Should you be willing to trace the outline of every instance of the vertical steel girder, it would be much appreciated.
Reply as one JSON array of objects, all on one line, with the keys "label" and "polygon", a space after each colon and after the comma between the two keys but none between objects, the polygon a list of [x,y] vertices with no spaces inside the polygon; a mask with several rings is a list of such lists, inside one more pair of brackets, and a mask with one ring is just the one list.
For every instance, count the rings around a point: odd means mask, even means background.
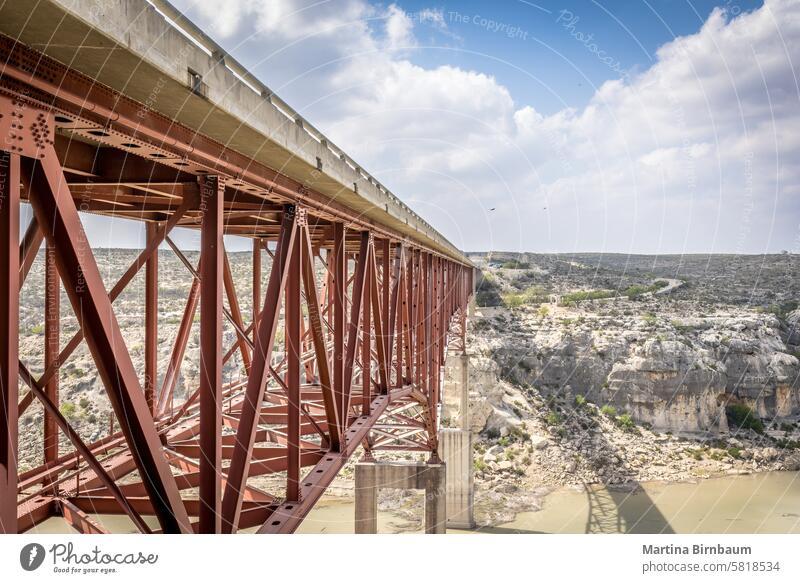
[{"label": "vertical steel girder", "polygon": [[129,354],[124,345],[121,332],[85,234],[54,149],[50,145],[37,161],[26,159],[25,169],[32,185],[30,201],[38,222],[48,241],[57,249],[56,258],[59,272],[72,305],[74,314],[78,314],[89,347],[119,423],[152,501],[155,513],[165,532],[191,532],[191,525],[174,479],[165,460],[162,447]]},{"label": "vertical steel girder", "polygon": [[[56,263],[56,252],[52,244],[47,244],[45,252],[45,296],[44,353],[44,360],[45,368],[52,366],[58,358],[60,343],[60,283]],[[44,430],[43,441],[44,463],[54,463],[58,457],[58,429],[55,418],[49,411],[44,411]],[[57,409],[59,401],[59,375],[54,375],[46,384],[44,388],[48,399],[54,403]]]},{"label": "vertical steel girder", "polygon": [[200,341],[201,345],[200,362],[200,423],[199,496],[200,500],[199,533],[221,533],[221,488],[222,454],[221,442],[222,426],[222,300],[224,262],[223,233],[223,213],[224,183],[216,176],[207,175],[200,178],[201,207],[201,244]]},{"label": "vertical steel girder", "polygon": [[18,154],[0,151],[0,249],[0,277],[4,283],[0,287],[0,408],[0,495],[0,533],[17,533],[17,522],[18,388],[18,365],[19,271],[20,267],[19,242],[20,159]]},{"label": "vertical steel girder", "polygon": [[258,319],[261,309],[261,282],[262,260],[261,256],[262,242],[259,238],[254,238],[252,244],[252,329],[257,331],[258,325]]},{"label": "vertical steel girder", "polygon": [[333,371],[333,384],[339,423],[338,431],[344,447],[346,439],[344,429],[346,425],[347,413],[345,409],[344,366],[345,342],[346,302],[347,278],[347,258],[345,246],[345,228],[343,224],[338,222],[333,224],[333,246],[331,250],[330,269],[332,276],[332,285],[330,291],[333,302],[333,342],[334,346],[332,363]]},{"label": "vertical steel girder", "polygon": [[144,384],[145,398],[152,415],[155,409],[158,357],[158,247],[156,243],[158,236],[158,226],[154,223],[147,223],[146,228],[147,244],[157,247],[146,262],[145,281],[145,361]]},{"label": "vertical steel girder", "polygon": [[[363,285],[362,298],[363,302],[360,327],[361,331],[361,376],[362,384],[361,388],[362,394],[361,399],[362,415],[369,415],[371,402],[372,388],[372,349],[371,300],[371,295],[372,285],[374,278],[374,262],[370,262],[367,266]],[[377,343],[380,344],[380,338],[376,338]]]},{"label": "vertical steel girder", "polygon": [[[286,357],[287,361],[285,382],[287,395],[287,430],[286,434],[287,450],[287,481],[286,500],[296,502],[300,501],[300,440],[301,436],[300,421],[301,393],[300,383],[301,361],[301,320],[302,316],[300,291],[301,283],[302,237],[298,233],[291,244],[291,248],[285,294],[285,311],[284,316]],[[298,211],[297,221],[303,230],[306,218]]]}]

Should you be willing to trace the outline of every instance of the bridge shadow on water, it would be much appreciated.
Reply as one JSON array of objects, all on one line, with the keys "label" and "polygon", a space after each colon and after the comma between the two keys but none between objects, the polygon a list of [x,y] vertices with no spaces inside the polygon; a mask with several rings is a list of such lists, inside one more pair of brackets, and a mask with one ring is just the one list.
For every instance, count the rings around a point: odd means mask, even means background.
[{"label": "bridge shadow on water", "polygon": [[[620,461],[617,472],[627,476],[628,482],[623,486],[583,484],[588,504],[588,513],[584,533],[675,534],[674,529],[647,492],[633,477],[638,473],[625,462],[626,455],[609,441],[601,430],[594,433],[595,451],[612,451]],[[601,454],[603,459],[587,460],[591,463],[607,463],[607,457]]]},{"label": "bridge shadow on water", "polygon": [[629,483],[624,491],[606,487],[586,484],[586,493],[588,504],[588,511],[585,529],[586,533],[674,534],[674,530],[648,494],[637,484],[628,491]]}]

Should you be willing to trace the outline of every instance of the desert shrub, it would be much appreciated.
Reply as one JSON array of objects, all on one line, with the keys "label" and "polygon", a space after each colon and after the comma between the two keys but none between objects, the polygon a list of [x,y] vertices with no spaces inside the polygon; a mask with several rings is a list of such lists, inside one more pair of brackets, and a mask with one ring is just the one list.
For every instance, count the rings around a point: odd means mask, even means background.
[{"label": "desert shrub", "polygon": [[550,411],[545,418],[545,422],[549,425],[557,425],[561,422],[561,418],[559,414],[554,411]]},{"label": "desert shrub", "polygon": [[549,301],[549,297],[539,286],[533,286],[521,292],[515,293],[507,293],[502,295],[502,302],[505,306],[510,308],[519,307],[523,305],[540,304]]},{"label": "desert shrub", "polygon": [[79,401],[79,406],[83,409],[85,409],[89,407],[90,403],[91,403],[89,399],[85,397],[81,397]]},{"label": "desert shrub", "polygon": [[561,304],[565,306],[573,305],[580,301],[602,299],[610,298],[615,296],[616,292],[609,290],[583,290],[564,294],[561,298]]},{"label": "desert shrub", "polygon": [[701,461],[703,458],[703,450],[699,448],[695,449],[690,448],[686,450],[686,451],[691,457],[697,461]]},{"label": "desert shrub", "polygon": [[760,434],[764,433],[764,426],[761,420],[757,417],[755,413],[749,406],[739,403],[733,403],[726,406],[726,414],[728,422],[742,429],[751,429]]},{"label": "desert shrub", "polygon": [[729,456],[735,459],[740,459],[741,457],[741,449],[737,447],[731,447],[727,449],[727,452]]},{"label": "desert shrub", "polygon": [[626,413],[619,416],[616,420],[619,427],[627,431],[631,430],[636,426],[630,414]]},{"label": "desert shrub", "polygon": [[60,407],[60,411],[63,416],[67,418],[70,418],[74,416],[76,411],[76,408],[74,404],[69,402],[63,402]]},{"label": "desert shrub", "polygon": [[502,263],[501,267],[505,269],[527,269],[531,266],[526,262],[521,262],[517,260],[510,260]]},{"label": "desert shrub", "polygon": [[610,417],[614,417],[618,414],[616,408],[608,404],[601,406],[601,413],[602,413]]},{"label": "desert shrub", "polygon": [[574,401],[576,406],[580,407],[584,407],[586,405],[587,401],[585,397],[585,396],[578,394],[577,396],[576,394]]},{"label": "desert shrub", "polygon": [[648,325],[653,325],[656,323],[657,319],[656,315],[650,312],[646,312],[646,313],[642,315],[642,320]]}]

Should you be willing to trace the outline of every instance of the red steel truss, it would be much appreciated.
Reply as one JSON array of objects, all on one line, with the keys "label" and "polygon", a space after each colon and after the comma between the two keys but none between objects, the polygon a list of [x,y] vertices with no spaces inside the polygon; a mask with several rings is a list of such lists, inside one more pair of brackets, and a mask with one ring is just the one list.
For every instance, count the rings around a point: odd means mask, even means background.
[{"label": "red steel truss", "polygon": [[[24,532],[52,516],[61,516],[78,532],[105,532],[91,513],[126,515],[140,532],[228,533],[255,528],[260,534],[293,532],[357,448],[428,452],[436,460],[441,372],[449,342],[462,349],[467,303],[472,290],[472,268],[462,260],[442,254],[352,210],[89,79],[32,50],[0,36],[0,137],[0,303],[0,533]],[[114,412],[107,437],[86,444],[59,410],[59,370],[85,340]],[[106,291],[78,211],[146,221],[147,245],[110,290]],[[192,283],[166,370],[158,370],[158,246],[167,243],[185,266]],[[41,247],[45,246],[45,338],[43,374],[35,377],[18,355],[19,291]],[[136,371],[113,308],[114,302],[141,270],[145,271],[145,370]],[[222,234],[253,238],[253,311],[243,314]],[[43,406],[43,465],[23,473],[17,471],[19,417],[36,400]],[[200,383],[184,403],[174,403],[174,391],[198,309],[200,322]],[[201,230],[200,262],[194,266],[169,237],[175,226]],[[59,292],[62,285],[80,326],[72,338],[61,339]],[[223,367],[237,354],[246,370],[242,379],[223,383]],[[20,203],[30,204],[34,216],[24,235],[19,237]],[[270,475],[282,485],[278,493],[254,486],[252,479]],[[232,346],[223,343],[225,325],[236,330]],[[70,441],[71,450],[58,449],[59,431]]]}]

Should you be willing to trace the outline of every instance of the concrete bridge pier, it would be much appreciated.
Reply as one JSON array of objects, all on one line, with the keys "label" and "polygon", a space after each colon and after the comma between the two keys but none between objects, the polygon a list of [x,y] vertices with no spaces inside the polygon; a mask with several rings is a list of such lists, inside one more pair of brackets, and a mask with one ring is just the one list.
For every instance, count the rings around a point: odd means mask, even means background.
[{"label": "concrete bridge pier", "polygon": [[451,427],[441,429],[439,433],[439,456],[445,464],[447,477],[446,484],[447,527],[469,529],[474,527],[474,478],[472,437],[469,421],[468,379],[469,375],[469,355],[465,352],[447,357],[444,391],[445,412],[443,417],[448,418]]},{"label": "concrete bridge pier", "polygon": [[434,464],[422,462],[387,462],[360,462],[356,464],[355,475],[355,534],[377,534],[377,514],[378,490],[382,488],[413,489],[425,490],[424,525],[426,534],[445,534],[447,515],[445,497],[446,472],[444,464],[438,463]]}]

